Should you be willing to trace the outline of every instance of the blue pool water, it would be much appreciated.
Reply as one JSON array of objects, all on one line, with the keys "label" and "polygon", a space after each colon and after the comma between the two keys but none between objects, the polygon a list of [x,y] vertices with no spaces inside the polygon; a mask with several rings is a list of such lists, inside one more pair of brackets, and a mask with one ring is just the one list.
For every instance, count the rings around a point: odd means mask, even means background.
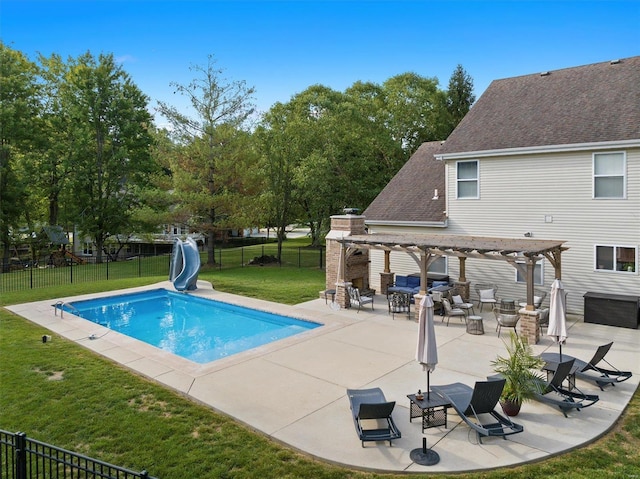
[{"label": "blue pool water", "polygon": [[71,313],[190,360],[202,364],[250,349],[321,326],[320,324],[179,293],[160,289],[151,291],[73,302],[66,310]]}]

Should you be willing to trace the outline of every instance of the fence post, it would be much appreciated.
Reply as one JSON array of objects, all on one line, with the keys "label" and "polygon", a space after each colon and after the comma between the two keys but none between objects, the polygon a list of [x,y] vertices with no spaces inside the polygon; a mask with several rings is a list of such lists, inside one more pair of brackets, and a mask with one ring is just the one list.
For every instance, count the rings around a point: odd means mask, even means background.
[{"label": "fence post", "polygon": [[27,479],[26,458],[26,434],[22,432],[17,432],[14,437],[16,446],[15,451],[15,465],[16,479]]},{"label": "fence post", "polygon": [[30,269],[30,289],[33,289],[33,264],[32,267]]},{"label": "fence post", "polygon": [[70,266],[70,283],[73,284],[73,261],[71,261]]},{"label": "fence post", "polygon": [[322,261],[323,252],[322,248],[319,248],[319,269],[322,269],[323,265],[323,259]]},{"label": "fence post", "polygon": [[146,470],[142,470],[139,475],[140,477],[140,479],[148,479],[148,472]]}]

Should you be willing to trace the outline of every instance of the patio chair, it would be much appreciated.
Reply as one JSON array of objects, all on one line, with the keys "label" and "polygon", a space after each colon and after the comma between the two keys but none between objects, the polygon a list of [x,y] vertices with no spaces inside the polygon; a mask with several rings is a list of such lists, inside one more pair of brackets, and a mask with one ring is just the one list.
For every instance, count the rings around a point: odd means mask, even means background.
[{"label": "patio chair", "polygon": [[502,327],[506,327],[513,328],[516,335],[517,335],[517,330],[516,328],[520,318],[519,314],[505,314],[503,311],[502,313],[500,308],[494,308],[493,311],[497,322],[496,331],[498,332],[498,336],[500,336],[501,330]]},{"label": "patio chair", "polygon": [[496,305],[497,301],[496,294],[497,294],[498,286],[494,284],[484,284],[480,283],[475,285],[475,289],[477,293],[478,297],[478,304],[481,313],[484,305],[485,304],[489,304],[492,308]]},{"label": "patio chair", "polygon": [[411,307],[410,294],[395,292],[389,298],[389,313],[391,313],[394,320],[395,318],[395,313],[405,313],[409,317],[411,316],[410,305]]},{"label": "patio chair", "polygon": [[539,321],[540,335],[544,335],[544,328],[548,328],[549,322],[549,312],[550,312],[549,308],[547,308],[539,310]]},{"label": "patio chair", "polygon": [[449,325],[449,321],[451,317],[460,317],[466,324],[467,320],[467,315],[463,309],[457,308],[452,308],[451,304],[447,298],[441,298],[441,303],[443,308],[442,315],[442,321],[447,320],[447,326]]},{"label": "patio chair", "polygon": [[[478,381],[473,388],[461,383],[457,383],[441,386],[432,386],[432,391],[439,394],[449,401],[462,420],[467,424],[477,433],[478,441],[482,444],[482,437],[495,436],[501,436],[505,440],[507,435],[515,434],[523,431],[523,426],[513,422],[499,413],[495,410],[506,382],[505,378],[486,381]],[[488,415],[498,422],[483,423],[479,417],[483,415]]]},{"label": "patio chair", "polygon": [[389,441],[389,445],[392,445],[391,441],[401,437],[401,433],[396,426],[392,417],[392,412],[395,406],[395,401],[391,402],[387,402],[385,396],[380,388],[373,388],[369,389],[347,389],[347,394],[349,401],[355,427],[358,435],[361,441],[362,447],[365,447],[365,442],[374,441]]},{"label": "patio chair", "polygon": [[592,405],[599,401],[598,395],[589,395],[584,393],[574,386],[574,390],[569,390],[563,387],[564,380],[568,378],[574,366],[574,359],[558,363],[557,367],[553,375],[549,381],[541,387],[541,391],[535,394],[534,398],[539,401],[557,407],[561,410],[565,417],[568,417],[566,412],[574,409],[579,411],[581,409]]},{"label": "patio chair", "polygon": [[[537,288],[534,290],[533,305],[536,309],[540,309],[547,295],[547,292],[541,289]],[[519,306],[524,308],[527,304],[527,298],[522,298],[517,300]]]},{"label": "patio chair", "polygon": [[358,313],[362,307],[370,303],[373,311],[373,297],[365,296],[361,296],[359,289],[352,287],[347,287],[351,306],[358,306]]},{"label": "patio chair", "polygon": [[451,297],[452,301],[455,308],[462,309],[468,316],[470,311],[473,316],[474,312],[474,306],[472,302],[467,302],[463,299],[461,295],[456,294],[452,294]]},{"label": "patio chair", "polygon": [[[625,381],[633,375],[630,371],[620,371],[604,359],[606,355],[612,346],[613,342],[599,346],[590,361],[586,362],[565,354],[561,355],[564,360],[573,359],[575,366],[579,369],[575,372],[575,376],[583,380],[594,382],[603,391],[605,386],[609,385],[613,386],[617,383]],[[540,357],[546,361],[555,362],[560,362],[560,355],[557,353],[543,353]],[[610,369],[597,366],[602,362],[606,363]]]}]

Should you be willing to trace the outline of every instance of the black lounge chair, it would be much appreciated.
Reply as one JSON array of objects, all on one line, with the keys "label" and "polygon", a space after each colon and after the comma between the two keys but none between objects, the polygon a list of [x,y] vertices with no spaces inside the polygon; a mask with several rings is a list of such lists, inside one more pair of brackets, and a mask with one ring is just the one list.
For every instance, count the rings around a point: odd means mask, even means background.
[{"label": "black lounge chair", "polygon": [[600,398],[596,395],[589,395],[584,393],[577,388],[570,390],[563,387],[564,380],[568,378],[574,366],[574,360],[572,360],[558,363],[555,372],[549,381],[543,385],[540,392],[535,394],[535,399],[550,405],[559,407],[565,417],[568,417],[566,412],[574,409],[579,410],[595,404]]},{"label": "black lounge chair", "polygon": [[[561,355],[564,360],[574,359],[575,365],[578,369],[575,373],[576,377],[584,380],[593,382],[600,387],[603,391],[605,386],[610,385],[615,386],[616,383],[625,381],[631,377],[632,373],[628,371],[620,371],[604,359],[606,355],[612,346],[613,342],[610,343],[599,346],[596,351],[591,360],[587,362],[565,354]],[[561,358],[558,353],[543,353],[540,358],[550,362],[560,362]],[[607,369],[597,366],[602,362],[606,363],[611,369]]]},{"label": "black lounge chair", "polygon": [[[401,437],[401,433],[396,426],[391,415],[395,405],[395,401],[391,402],[387,402],[381,388],[373,388],[371,389],[347,389],[347,393],[350,403],[354,424],[359,437],[362,442],[362,448],[366,441],[389,441],[390,446],[392,440],[397,439]],[[363,425],[364,420],[373,424],[373,428],[368,428]]]},{"label": "black lounge chair", "polygon": [[[505,378],[493,380],[476,382],[474,388],[461,383],[456,383],[440,386],[432,386],[432,391],[437,392],[449,401],[460,417],[477,433],[478,441],[482,444],[482,437],[495,436],[502,436],[504,440],[509,435],[522,432],[524,427],[503,416],[495,410],[506,382]],[[498,422],[485,424],[481,422],[479,415],[488,414]]]}]

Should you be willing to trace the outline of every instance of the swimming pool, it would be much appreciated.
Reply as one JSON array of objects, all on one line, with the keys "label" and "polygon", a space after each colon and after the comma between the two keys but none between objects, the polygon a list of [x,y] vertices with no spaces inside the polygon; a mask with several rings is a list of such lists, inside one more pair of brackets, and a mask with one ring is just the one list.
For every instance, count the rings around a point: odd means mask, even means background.
[{"label": "swimming pool", "polygon": [[64,310],[68,312],[197,363],[203,364],[316,328],[321,324],[207,299],[161,289],[73,302],[64,305]]}]

